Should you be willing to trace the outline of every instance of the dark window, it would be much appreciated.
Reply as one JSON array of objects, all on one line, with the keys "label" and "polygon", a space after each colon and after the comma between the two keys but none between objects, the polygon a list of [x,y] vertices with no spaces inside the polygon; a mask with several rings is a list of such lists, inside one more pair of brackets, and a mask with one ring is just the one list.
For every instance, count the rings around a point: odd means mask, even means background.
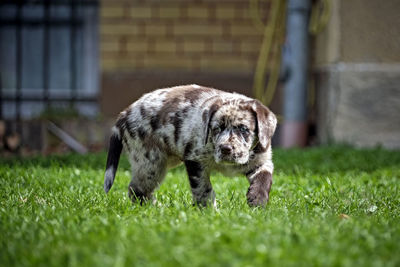
[{"label": "dark window", "polygon": [[8,119],[31,118],[39,115],[47,107],[73,107],[82,114],[92,117],[98,113],[97,99],[99,88],[98,75],[98,1],[66,0],[18,1],[13,1],[1,1],[0,6],[0,117]]}]

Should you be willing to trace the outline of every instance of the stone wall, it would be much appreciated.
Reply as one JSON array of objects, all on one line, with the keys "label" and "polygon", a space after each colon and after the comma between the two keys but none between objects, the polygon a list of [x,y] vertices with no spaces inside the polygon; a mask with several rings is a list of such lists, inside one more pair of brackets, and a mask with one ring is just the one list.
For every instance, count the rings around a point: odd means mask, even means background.
[{"label": "stone wall", "polygon": [[397,14],[400,9],[400,1],[392,0],[378,2],[373,0],[332,0],[332,12],[330,22],[322,34],[318,36],[315,43],[314,60],[314,73],[316,78],[318,112],[317,119],[318,136],[321,143],[334,142],[347,143],[362,147],[371,147],[379,145],[389,148],[400,148],[400,28],[395,26],[400,24],[400,18]]},{"label": "stone wall", "polygon": [[347,143],[362,147],[384,146],[390,148],[400,148],[400,64],[396,66],[391,65],[359,64],[340,64],[320,71],[318,78],[319,95],[318,109],[319,111],[317,123],[320,140],[324,143],[333,141]]}]

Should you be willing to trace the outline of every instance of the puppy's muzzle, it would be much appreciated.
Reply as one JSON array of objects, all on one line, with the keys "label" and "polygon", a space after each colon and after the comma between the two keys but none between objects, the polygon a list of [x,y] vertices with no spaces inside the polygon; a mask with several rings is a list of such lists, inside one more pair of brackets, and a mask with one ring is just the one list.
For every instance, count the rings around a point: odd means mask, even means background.
[{"label": "puppy's muzzle", "polygon": [[223,144],[218,147],[219,153],[219,160],[220,160],[226,163],[235,163],[242,155],[242,153],[238,153],[235,151],[235,147],[234,147],[230,144]]},{"label": "puppy's muzzle", "polygon": [[224,156],[228,156],[232,154],[233,148],[232,146],[228,144],[223,144],[225,145],[221,145],[219,149],[220,149],[221,154]]}]

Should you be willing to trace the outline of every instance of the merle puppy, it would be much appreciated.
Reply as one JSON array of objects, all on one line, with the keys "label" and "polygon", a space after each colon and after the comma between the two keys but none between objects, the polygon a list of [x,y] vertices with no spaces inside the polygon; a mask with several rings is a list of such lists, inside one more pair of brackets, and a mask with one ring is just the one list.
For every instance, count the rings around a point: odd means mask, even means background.
[{"label": "merle puppy", "polygon": [[132,169],[132,179],[129,185],[129,195],[132,201],[143,201],[151,199],[154,191],[164,179],[167,169],[173,167],[182,162],[185,164],[193,196],[194,202],[200,205],[215,205],[215,196],[210,179],[210,172],[216,170],[226,175],[235,174],[245,174],[250,184],[247,194],[247,198],[249,206],[263,206],[267,204],[272,183],[273,165],[272,161],[271,138],[274,133],[277,121],[275,115],[266,107],[258,101],[236,93],[229,93],[196,85],[188,85],[156,90],[143,96],[120,113],[111,135],[104,182],[104,189],[107,194],[113,184],[121,152],[124,147],[129,156]]}]

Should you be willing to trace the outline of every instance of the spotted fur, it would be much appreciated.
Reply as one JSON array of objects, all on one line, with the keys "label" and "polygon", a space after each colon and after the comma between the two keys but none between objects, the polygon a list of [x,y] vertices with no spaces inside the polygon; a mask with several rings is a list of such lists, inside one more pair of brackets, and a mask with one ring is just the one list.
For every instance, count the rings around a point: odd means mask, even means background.
[{"label": "spotted fur", "polygon": [[194,202],[201,205],[215,205],[215,195],[210,180],[210,172],[216,170],[228,175],[237,174],[242,174],[246,175],[250,185],[247,195],[249,206],[263,206],[268,202],[270,188],[272,184],[273,165],[272,160],[271,139],[277,124],[275,115],[258,101],[236,93],[229,93],[196,85],[188,85],[156,90],[145,95],[121,112],[113,129],[107,161],[104,185],[105,193],[109,191],[113,183],[122,147],[127,151],[132,168],[132,179],[129,185],[129,195],[132,200],[142,202],[151,199],[154,191],[164,179],[167,169],[184,161],[192,191]]}]

